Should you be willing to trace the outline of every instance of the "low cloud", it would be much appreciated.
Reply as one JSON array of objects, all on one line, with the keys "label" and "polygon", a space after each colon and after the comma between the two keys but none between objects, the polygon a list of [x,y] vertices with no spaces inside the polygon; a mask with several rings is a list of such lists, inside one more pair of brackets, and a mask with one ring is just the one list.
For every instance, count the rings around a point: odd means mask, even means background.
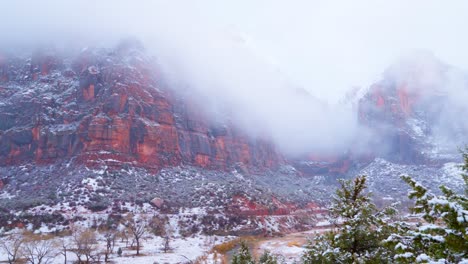
[{"label": "low cloud", "polygon": [[[427,49],[442,59],[463,69],[468,69],[468,38],[463,33],[467,22],[468,4],[462,1],[445,2],[437,1],[354,1],[347,3],[340,1],[243,1],[224,2],[203,0],[199,1],[93,1],[89,0],[71,1],[50,0],[40,1],[15,0],[1,3],[0,30],[2,37],[1,47],[16,47],[52,44],[62,46],[111,45],[123,37],[133,36],[141,39],[150,53],[156,56],[171,86],[187,96],[195,97],[214,119],[223,119],[227,113],[232,121],[251,135],[271,138],[287,153],[298,154],[313,151],[344,152],[358,134],[367,135],[366,131],[358,126],[356,108],[340,103],[350,87],[365,87],[382,77],[381,73],[392,61],[409,50]],[[456,103],[460,97],[450,95]],[[452,83],[451,88],[460,86]]]}]

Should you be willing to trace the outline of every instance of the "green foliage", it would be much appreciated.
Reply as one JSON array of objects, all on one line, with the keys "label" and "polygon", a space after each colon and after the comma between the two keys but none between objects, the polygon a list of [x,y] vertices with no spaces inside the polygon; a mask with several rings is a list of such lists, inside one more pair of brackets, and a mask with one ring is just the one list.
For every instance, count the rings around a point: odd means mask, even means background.
[{"label": "green foliage", "polygon": [[278,260],[276,256],[272,255],[269,251],[266,251],[260,256],[258,264],[278,264]]},{"label": "green foliage", "polygon": [[460,167],[464,171],[462,175],[465,182],[465,195],[459,194],[444,186],[439,187],[443,195],[436,195],[409,176],[402,176],[402,178],[412,189],[408,197],[415,200],[414,206],[411,210],[413,214],[424,219],[426,223],[415,226],[407,222],[395,221],[391,217],[396,214],[396,209],[389,207],[379,213],[368,195],[363,193],[366,187],[366,178],[362,176],[357,178],[353,181],[341,181],[341,187],[337,192],[330,210],[330,215],[335,219],[340,219],[337,229],[319,237],[309,246],[309,250],[304,254],[302,259],[304,263],[444,263],[464,263],[468,261],[468,147],[463,154],[464,164]]},{"label": "green foliage", "polygon": [[254,264],[255,262],[251,254],[247,245],[244,241],[242,241],[238,250],[236,254],[234,254],[232,260],[232,264]]},{"label": "green foliage", "polygon": [[388,263],[392,256],[392,251],[382,245],[382,241],[398,228],[390,224],[388,220],[396,213],[396,209],[389,207],[379,212],[371,200],[370,194],[364,192],[367,187],[365,176],[360,176],[352,180],[340,180],[341,188],[337,190],[330,209],[330,216],[334,219],[338,219],[337,229],[318,237],[310,246],[302,258],[304,263]]},{"label": "green foliage", "polygon": [[440,187],[442,195],[436,195],[432,193],[426,188],[407,175],[401,178],[412,188],[408,197],[415,200],[412,213],[423,218],[427,222],[414,227],[408,226],[397,233],[391,235],[387,240],[387,244],[392,246],[398,253],[395,257],[395,261],[399,263],[431,262],[456,263],[468,261],[468,200],[467,196],[468,192],[468,152],[468,148],[463,154],[464,164],[460,167],[464,172],[462,175],[465,182],[465,194],[461,195],[444,186]]},{"label": "green foliage", "polygon": [[[319,263],[339,263],[339,258],[349,258],[349,253],[340,251],[339,247],[337,245],[337,238],[339,237],[337,232],[332,231],[324,234],[313,241],[310,241],[309,249],[306,251],[302,257],[302,262],[306,264]],[[345,254],[348,256],[339,256]]]},{"label": "green foliage", "polygon": [[[464,195],[457,194],[445,186],[441,186],[442,195],[435,195],[426,188],[407,175],[401,178],[413,189],[409,194],[410,199],[415,199],[415,205],[411,209],[413,213],[422,217],[427,223],[414,228],[407,228],[402,232],[393,235],[386,241],[394,247],[398,254],[394,259],[401,263],[409,263],[429,261],[444,261],[447,263],[458,263],[463,260],[468,260],[468,198]],[[466,163],[461,167],[466,173],[468,170],[468,157],[466,153],[463,156]],[[465,189],[467,189],[467,179],[465,173]]]}]

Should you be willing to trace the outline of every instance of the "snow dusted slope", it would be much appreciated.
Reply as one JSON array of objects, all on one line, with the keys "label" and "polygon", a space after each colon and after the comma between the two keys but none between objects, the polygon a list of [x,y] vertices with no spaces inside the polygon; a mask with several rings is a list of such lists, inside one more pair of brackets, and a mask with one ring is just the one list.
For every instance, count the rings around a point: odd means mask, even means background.
[{"label": "snow dusted slope", "polygon": [[446,161],[453,161],[459,158],[458,148],[462,147],[468,140],[468,123],[462,118],[468,115],[468,107],[466,103],[468,99],[468,79],[466,75],[456,69],[437,60],[432,54],[424,53],[420,53],[405,58],[391,66],[384,74],[382,80],[371,86],[368,92],[359,102],[359,118],[362,125],[371,129],[374,133],[374,137],[371,141],[370,148],[374,151],[373,155],[382,158],[398,163],[409,164],[443,165]]},{"label": "snow dusted slope", "polygon": [[358,167],[353,173],[368,175],[370,184],[377,197],[392,199],[400,199],[406,197],[407,187],[400,178],[401,174],[410,175],[436,192],[441,184],[460,191],[463,184],[460,171],[458,167],[461,157],[459,151],[468,141],[468,124],[463,117],[468,116],[468,79],[466,74],[452,67],[441,62],[431,54],[423,52],[402,59],[387,69],[380,81],[371,86],[367,93],[359,101],[358,108],[360,124],[372,131],[372,137],[368,142],[369,146],[366,151],[368,160],[361,163],[363,167]]},{"label": "snow dusted slope", "polygon": [[[136,43],[125,43],[114,49],[85,49],[75,56],[44,52],[38,54],[4,57],[0,61],[0,197],[1,223],[9,228],[32,224],[42,228],[41,222],[62,226],[78,217],[106,217],[131,211],[136,208],[154,213],[174,216],[172,220],[187,225],[181,232],[231,234],[270,234],[298,230],[316,223],[311,214],[318,216],[324,212],[322,207],[336,189],[336,178],[367,174],[373,191],[381,199],[401,199],[405,197],[407,188],[399,178],[400,174],[408,174],[434,189],[442,183],[457,189],[460,179],[456,165],[459,156],[455,149],[465,141],[468,129],[460,117],[468,115],[465,100],[466,80],[449,67],[432,58],[398,64],[385,73],[382,80],[353,98],[360,123],[370,133],[356,139],[357,143],[338,155],[319,153],[312,145],[309,156],[292,158],[280,152],[267,136],[260,138],[251,137],[227,121],[214,121],[201,112],[198,104],[166,87],[154,60]],[[291,93],[305,105],[322,103],[298,88]],[[273,63],[264,71],[277,73],[281,89],[294,87]],[[255,53],[255,47],[241,36],[240,41],[247,51]],[[289,138],[307,138],[308,131],[295,131]],[[268,60],[259,53],[255,59],[261,61]],[[186,220],[183,213],[186,209],[192,212]],[[291,120],[308,120],[295,117],[292,110]],[[200,230],[193,226],[200,224],[207,230]],[[28,216],[21,219],[19,212]]]},{"label": "snow dusted slope", "polygon": [[391,199],[397,201],[406,199],[409,188],[400,178],[401,175],[409,175],[419,182],[428,187],[437,193],[439,186],[444,185],[460,192],[463,191],[464,182],[461,173],[460,164],[455,162],[445,163],[442,167],[438,167],[423,165],[410,165],[393,163],[383,159],[378,158],[358,172],[360,174],[369,176],[369,189],[374,192],[375,197],[385,199]]}]

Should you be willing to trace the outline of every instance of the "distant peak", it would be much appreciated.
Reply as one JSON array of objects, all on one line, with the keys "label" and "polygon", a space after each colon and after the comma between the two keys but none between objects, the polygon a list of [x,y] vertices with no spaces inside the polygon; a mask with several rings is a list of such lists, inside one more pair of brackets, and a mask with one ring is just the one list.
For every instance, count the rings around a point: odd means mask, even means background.
[{"label": "distant peak", "polygon": [[395,81],[397,85],[404,83],[410,87],[417,87],[418,89],[439,86],[442,81],[444,73],[448,67],[431,52],[423,50],[419,50],[407,54],[401,57],[384,72],[384,78],[388,80],[389,79]]}]

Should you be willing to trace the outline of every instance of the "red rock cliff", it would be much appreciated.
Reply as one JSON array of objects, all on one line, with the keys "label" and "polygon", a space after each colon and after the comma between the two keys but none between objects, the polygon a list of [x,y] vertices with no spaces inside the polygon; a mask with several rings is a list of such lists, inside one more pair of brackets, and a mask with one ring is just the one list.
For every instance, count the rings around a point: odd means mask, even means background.
[{"label": "red rock cliff", "polygon": [[[371,130],[375,138],[369,143],[375,147],[369,147],[372,156],[383,157],[393,161],[410,164],[425,163],[430,162],[431,158],[427,150],[431,148],[429,140],[445,114],[452,109],[456,109],[456,112],[462,112],[467,109],[458,109],[456,105],[451,104],[447,87],[450,82],[451,69],[439,61],[432,54],[417,54],[417,56],[408,57],[390,67],[384,74],[382,80],[372,85],[365,96],[360,99],[358,106],[359,123]],[[451,130],[447,126],[443,129]]]},{"label": "red rock cliff", "polygon": [[272,168],[281,163],[282,158],[266,140],[248,138],[229,124],[215,124],[208,121],[193,102],[179,97],[168,89],[161,86],[161,80],[153,60],[147,57],[141,48],[125,44],[114,50],[85,50],[75,57],[62,57],[53,52],[43,51],[37,52],[30,58],[17,57],[0,52],[0,166],[31,162],[50,163],[65,159],[70,159],[88,164],[103,163],[110,165],[134,164],[154,169],[186,163],[212,169],[227,169],[239,163],[251,168]]}]

